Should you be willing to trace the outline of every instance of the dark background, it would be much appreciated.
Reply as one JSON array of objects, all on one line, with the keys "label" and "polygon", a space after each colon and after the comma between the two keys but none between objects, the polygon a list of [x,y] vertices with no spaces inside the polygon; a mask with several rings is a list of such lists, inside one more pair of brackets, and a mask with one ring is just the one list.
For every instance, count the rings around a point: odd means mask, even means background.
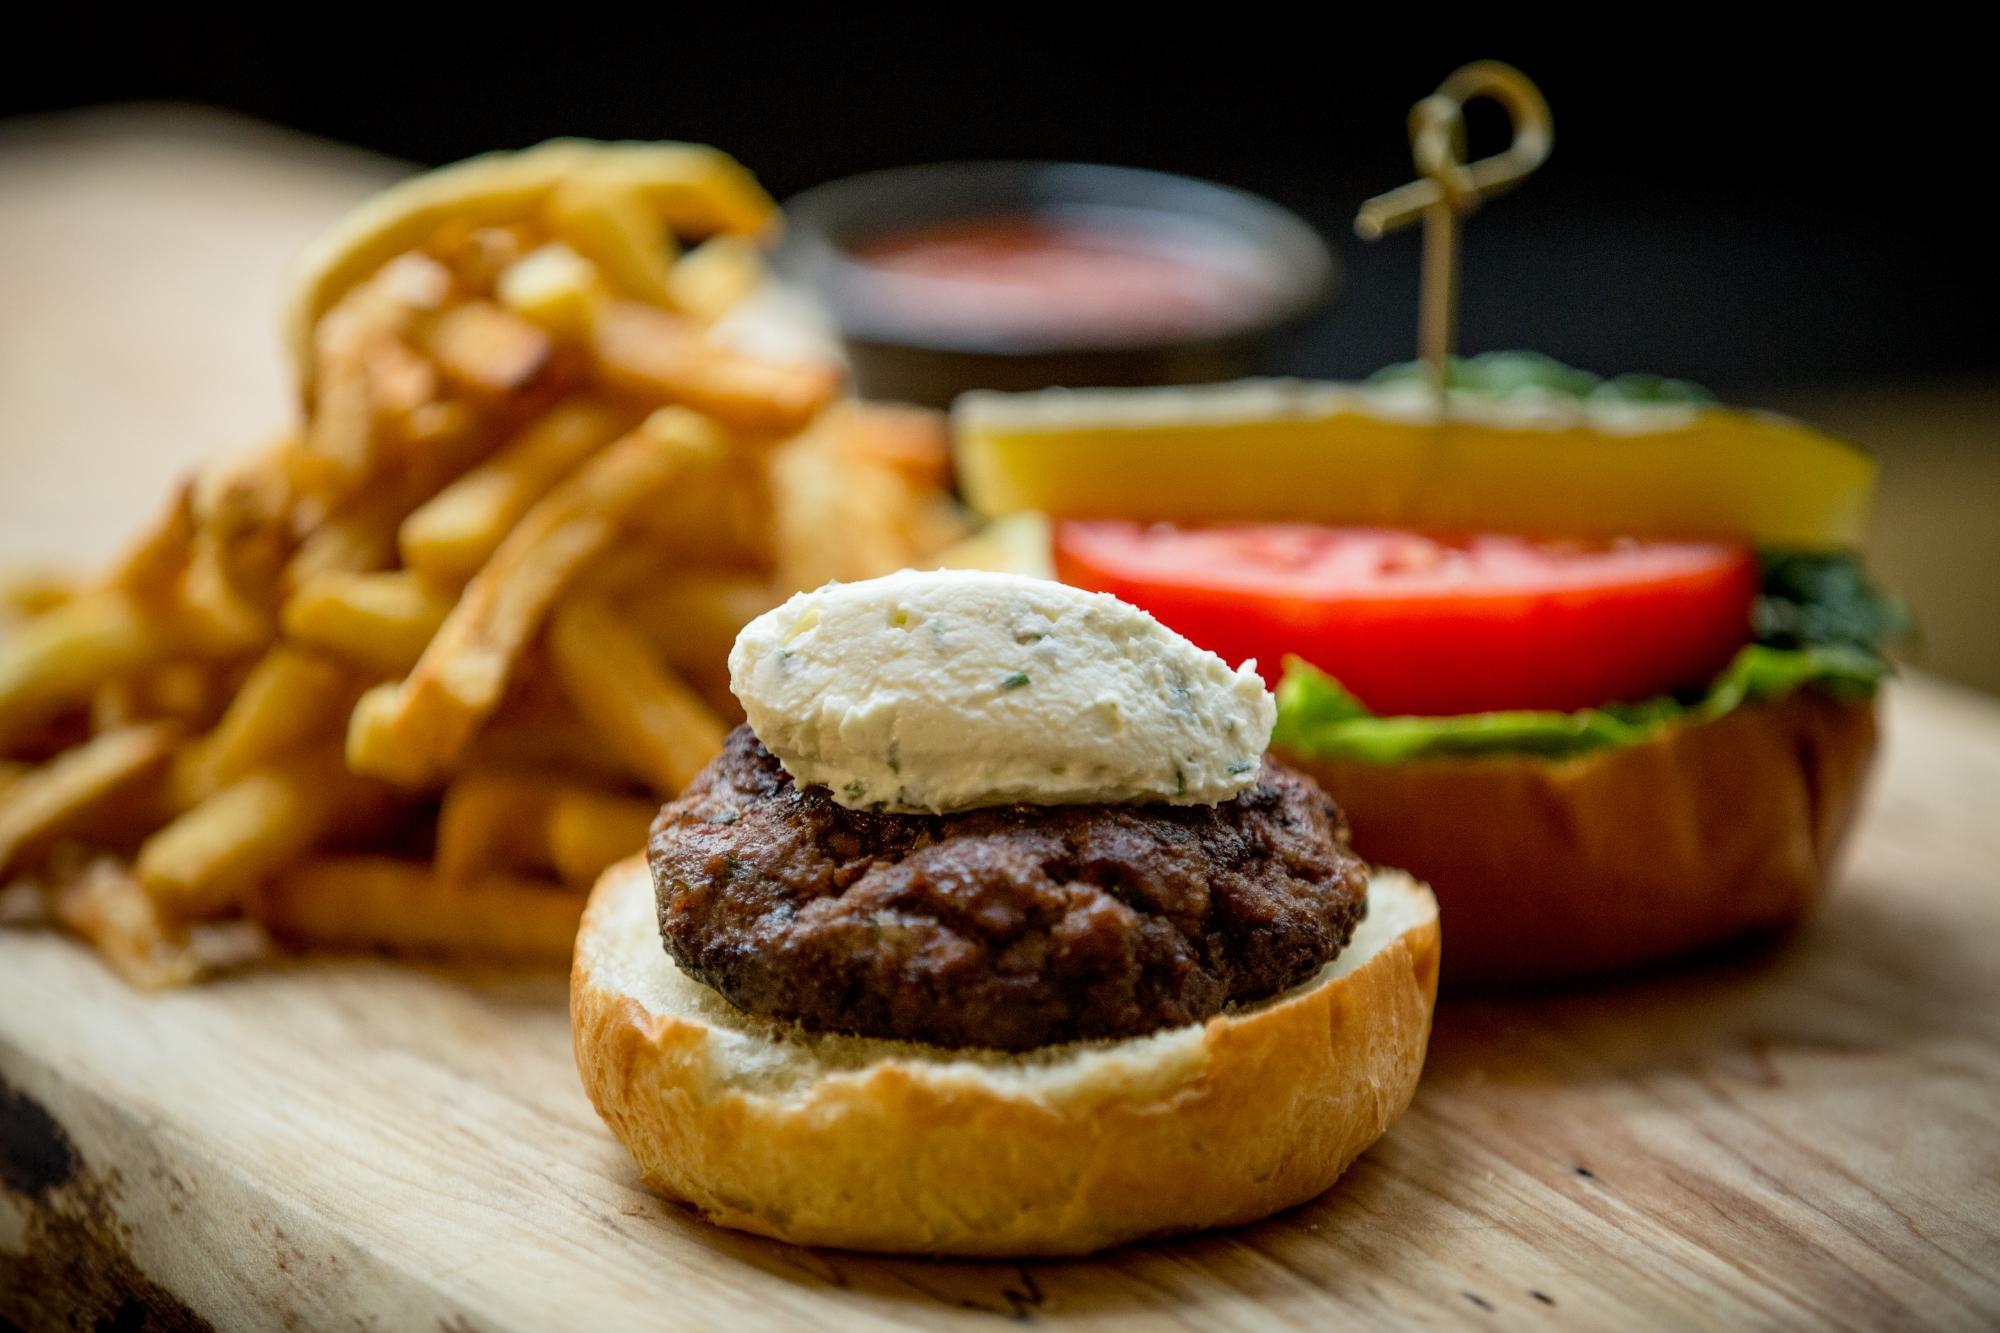
[{"label": "dark background", "polygon": [[[1289,354],[1293,371],[1346,376],[1413,353],[1418,245],[1413,232],[1366,246],[1349,229],[1356,203],[1409,177],[1405,113],[1455,65],[1480,56],[1511,60],[1539,81],[1556,112],[1556,154],[1534,180],[1472,218],[1465,252],[1461,349],[1532,346],[1601,372],[1641,369],[1684,376],[1745,396],[1854,379],[1921,379],[2000,370],[1992,296],[1988,75],[1956,56],[1982,39],[1925,28],[1911,51],[1872,31],[1841,49],[1745,41],[1748,8],[1718,19],[1676,9],[1615,28],[1608,17],[1529,35],[1475,33],[1439,16],[1408,21],[1422,36],[1341,31],[1340,15],[1286,11],[1156,11],[1099,37],[1092,10],[935,9],[916,19],[792,18],[773,8],[730,23],[679,14],[635,21],[580,7],[422,22],[390,10],[293,10],[259,27],[185,11],[149,16],[83,8],[19,35],[0,114],[147,98],[210,103],[427,164],[562,134],[710,141],[743,159],[778,196],[864,168],[952,158],[1019,157],[1115,162],[1182,171],[1250,188],[1299,209],[1331,238],[1349,271],[1342,299]],[[1499,146],[1498,118],[1473,121],[1474,154]],[[1918,17],[1871,10],[1865,22],[1895,28]]]}]

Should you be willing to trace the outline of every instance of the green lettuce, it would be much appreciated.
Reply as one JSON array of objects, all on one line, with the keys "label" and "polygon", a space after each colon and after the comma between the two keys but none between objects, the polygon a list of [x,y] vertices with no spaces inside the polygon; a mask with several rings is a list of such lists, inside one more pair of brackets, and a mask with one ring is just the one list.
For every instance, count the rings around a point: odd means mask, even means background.
[{"label": "green lettuce", "polygon": [[[1633,403],[1708,405],[1717,401],[1709,391],[1691,381],[1642,373],[1627,373],[1608,378],[1570,366],[1544,354],[1510,349],[1449,360],[1446,381],[1451,389],[1500,398],[1531,391],[1588,401]],[[1429,368],[1420,361],[1387,366],[1369,378],[1377,383],[1429,378]]]},{"label": "green lettuce", "polygon": [[1776,698],[1810,686],[1848,697],[1866,696],[1887,673],[1887,664],[1873,653],[1834,644],[1788,649],[1752,643],[1696,697],[1687,700],[1666,696],[1634,704],[1613,704],[1572,712],[1521,710],[1438,717],[1374,715],[1331,676],[1292,656],[1276,693],[1278,712],[1272,745],[1310,756],[1392,763],[1423,757],[1517,754],[1566,757],[1646,740],[1673,725],[1713,720],[1748,702]]}]

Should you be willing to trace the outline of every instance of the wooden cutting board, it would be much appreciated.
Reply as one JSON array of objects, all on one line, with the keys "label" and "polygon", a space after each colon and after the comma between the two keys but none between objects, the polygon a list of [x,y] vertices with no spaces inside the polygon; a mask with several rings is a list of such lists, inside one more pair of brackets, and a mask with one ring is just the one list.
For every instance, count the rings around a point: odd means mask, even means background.
[{"label": "wooden cutting board", "polygon": [[[542,1328],[994,1325],[998,1321],[1213,1328],[1397,1325],[1992,1327],[2000,1313],[2000,703],[1919,677],[1889,691],[1888,745],[1844,881],[1816,919],[1789,942],[1624,985],[1519,999],[1446,1000],[1416,1107],[1329,1195],[1261,1225],[1070,1263],[950,1263],[807,1251],[719,1231],[648,1194],[583,1100],[570,1061],[562,979],[313,960],[167,996],[131,994],[76,945],[50,935],[0,931],[0,1314],[31,1325],[60,1312],[122,1326]],[[0,554],[99,555],[151,505],[159,478],[283,410],[272,346],[235,326],[275,309],[277,260],[385,168],[235,127],[146,116],[18,131],[0,138],[0,179],[38,187],[0,192]],[[111,235],[110,217],[166,237],[143,251]]]}]

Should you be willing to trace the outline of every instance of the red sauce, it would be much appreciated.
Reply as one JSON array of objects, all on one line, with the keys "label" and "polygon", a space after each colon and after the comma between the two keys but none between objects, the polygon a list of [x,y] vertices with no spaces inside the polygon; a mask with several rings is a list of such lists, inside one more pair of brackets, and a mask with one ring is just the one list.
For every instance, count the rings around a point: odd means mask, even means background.
[{"label": "red sauce", "polygon": [[1272,278],[1258,253],[1221,235],[1188,234],[1113,222],[1055,216],[997,216],[914,229],[875,240],[853,251],[851,257],[870,272],[869,299],[897,322],[917,331],[993,333],[1005,337],[1116,344],[1203,335],[1233,327],[1258,313],[1271,298]]}]

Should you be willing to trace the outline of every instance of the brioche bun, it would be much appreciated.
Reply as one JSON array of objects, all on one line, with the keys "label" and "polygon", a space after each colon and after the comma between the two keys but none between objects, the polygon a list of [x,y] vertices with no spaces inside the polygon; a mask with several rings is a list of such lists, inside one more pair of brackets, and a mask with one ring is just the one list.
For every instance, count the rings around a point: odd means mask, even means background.
[{"label": "brioche bun", "polygon": [[1417,1085],[1430,1028],[1440,950],[1436,903],[1425,888],[1400,872],[1379,872],[1370,884],[1368,916],[1347,948],[1311,981],[1270,1000],[1190,1026],[1116,1042],[1073,1043],[1015,1055],[813,1033],[745,1013],[679,971],[661,944],[649,871],[638,857],[609,869],[595,888],[577,939],[570,1001],[576,1060],[591,1101],[655,1187],[724,1225],[791,1242],[887,1252],[995,1256],[1080,1254],[1151,1235],[1251,1221],[1319,1194],[1405,1110]]},{"label": "brioche bun", "polygon": [[1854,814],[1877,735],[1872,701],[1838,699],[1811,689],[1739,708],[1713,721],[1670,729],[1646,742],[1559,760],[1527,755],[1443,758],[1384,764],[1279,753],[1322,785],[1349,817],[1356,851],[1367,859],[1403,866],[1432,885],[1452,928],[1451,983],[1567,978],[1636,966],[1796,922],[1816,898]]}]

